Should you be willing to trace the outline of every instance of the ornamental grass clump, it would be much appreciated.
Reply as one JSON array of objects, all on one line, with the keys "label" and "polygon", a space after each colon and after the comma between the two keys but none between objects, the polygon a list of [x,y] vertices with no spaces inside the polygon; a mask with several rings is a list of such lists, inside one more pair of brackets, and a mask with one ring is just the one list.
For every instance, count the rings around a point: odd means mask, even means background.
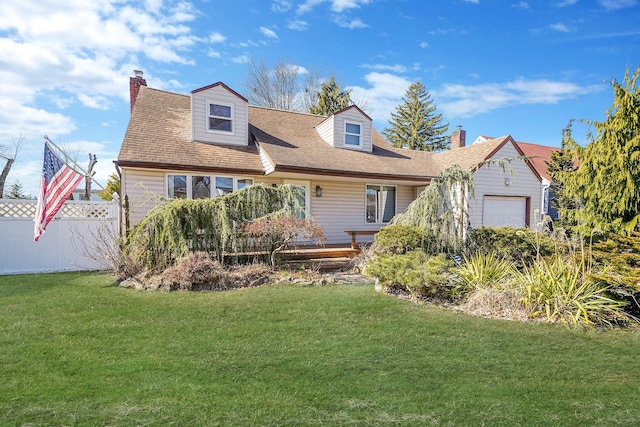
[{"label": "ornamental grass clump", "polygon": [[486,253],[478,252],[470,257],[464,256],[464,262],[457,270],[457,285],[455,289],[457,293],[465,294],[481,288],[508,289],[512,286],[512,282],[515,272],[515,268],[513,262],[502,258],[495,252]]},{"label": "ornamental grass clump", "polygon": [[611,286],[596,279],[584,267],[583,261],[575,262],[571,259],[557,257],[550,261],[543,259],[533,265],[524,267],[523,272],[518,275],[518,281],[522,287],[523,295],[523,302],[530,311],[533,317],[543,315],[547,320],[562,323],[591,325],[596,324],[605,324],[610,325],[617,321],[628,319],[624,311],[625,303],[614,299],[609,294]]}]

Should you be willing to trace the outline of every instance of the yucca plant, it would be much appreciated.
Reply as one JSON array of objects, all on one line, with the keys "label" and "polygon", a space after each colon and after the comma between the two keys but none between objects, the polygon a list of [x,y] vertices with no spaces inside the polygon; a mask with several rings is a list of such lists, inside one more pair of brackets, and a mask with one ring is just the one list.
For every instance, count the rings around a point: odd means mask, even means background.
[{"label": "yucca plant", "polygon": [[610,324],[612,320],[626,317],[623,311],[624,303],[610,298],[607,294],[610,286],[592,278],[585,269],[582,261],[576,262],[556,256],[551,262],[544,259],[530,266],[525,266],[517,281],[523,288],[523,302],[533,316],[544,314],[549,321],[553,321],[574,324]]},{"label": "yucca plant", "polygon": [[465,293],[479,288],[488,287],[495,288],[508,287],[511,279],[515,272],[514,264],[510,261],[502,258],[494,252],[486,253],[477,252],[471,257],[464,256],[464,262],[457,271],[459,284],[456,288],[456,292]]}]

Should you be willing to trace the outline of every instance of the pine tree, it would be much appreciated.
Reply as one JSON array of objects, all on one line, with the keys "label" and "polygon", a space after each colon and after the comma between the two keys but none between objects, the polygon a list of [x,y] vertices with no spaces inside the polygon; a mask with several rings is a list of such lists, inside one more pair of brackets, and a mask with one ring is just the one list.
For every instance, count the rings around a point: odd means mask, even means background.
[{"label": "pine tree", "polygon": [[576,210],[576,202],[573,197],[569,195],[563,183],[569,179],[568,174],[575,172],[577,167],[574,157],[578,146],[572,137],[572,125],[573,121],[570,121],[566,128],[562,131],[563,137],[560,150],[552,153],[548,162],[548,173],[552,180],[551,187],[551,192],[554,195],[551,201],[551,206],[558,211],[559,217],[555,222],[559,227],[569,228],[577,225],[577,220],[575,216]]},{"label": "pine tree", "polygon": [[562,181],[568,196],[577,201],[577,216],[581,225],[591,229],[627,234],[637,229],[640,222],[640,88],[638,84],[640,65],[632,77],[627,69],[622,83],[613,80],[614,99],[612,107],[606,112],[607,116],[603,122],[587,121],[596,129],[596,136],[590,135],[590,143],[585,147],[574,146],[571,150],[573,158],[577,159],[578,167],[575,172],[563,174]]},{"label": "pine tree", "polygon": [[18,181],[17,181],[10,186],[9,194],[7,196],[8,199],[27,199],[30,197],[24,193],[22,184]]},{"label": "pine tree", "polygon": [[382,133],[394,147],[405,148],[427,151],[440,151],[450,148],[450,139],[445,135],[448,129],[448,124],[442,125],[442,114],[436,114],[436,107],[433,103],[430,95],[420,81],[410,85],[403,98],[403,104],[396,107],[396,112],[391,114],[390,127],[384,129]]},{"label": "pine tree", "polygon": [[319,91],[316,105],[309,108],[308,112],[311,114],[326,115],[330,115],[353,104],[350,90],[343,90],[341,86],[336,82],[334,77],[331,77],[327,83],[323,84]]}]

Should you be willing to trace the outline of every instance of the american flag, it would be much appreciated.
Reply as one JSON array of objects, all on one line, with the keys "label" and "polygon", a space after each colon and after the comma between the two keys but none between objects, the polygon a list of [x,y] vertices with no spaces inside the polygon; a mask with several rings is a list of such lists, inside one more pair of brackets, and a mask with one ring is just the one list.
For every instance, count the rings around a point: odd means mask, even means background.
[{"label": "american flag", "polygon": [[40,182],[40,190],[34,220],[35,224],[34,233],[34,240],[38,241],[39,237],[44,233],[47,225],[59,210],[67,199],[83,179],[85,177],[71,168],[64,162],[52,151],[47,142],[45,142],[43,170]]}]

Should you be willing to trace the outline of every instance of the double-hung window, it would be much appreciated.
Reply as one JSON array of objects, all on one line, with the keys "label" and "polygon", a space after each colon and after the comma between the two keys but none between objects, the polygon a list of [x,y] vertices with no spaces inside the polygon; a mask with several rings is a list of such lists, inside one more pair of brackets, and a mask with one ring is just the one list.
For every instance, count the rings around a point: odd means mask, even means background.
[{"label": "double-hung window", "polygon": [[208,110],[207,108],[208,120],[208,131],[212,132],[233,133],[233,106],[214,102],[207,102]]},{"label": "double-hung window", "polygon": [[366,223],[388,223],[396,214],[396,186],[370,185],[366,185],[366,195],[365,218]]},{"label": "double-hung window", "polygon": [[348,122],[345,122],[345,131],[344,142],[345,146],[350,147],[361,147],[362,127],[360,124]]}]

